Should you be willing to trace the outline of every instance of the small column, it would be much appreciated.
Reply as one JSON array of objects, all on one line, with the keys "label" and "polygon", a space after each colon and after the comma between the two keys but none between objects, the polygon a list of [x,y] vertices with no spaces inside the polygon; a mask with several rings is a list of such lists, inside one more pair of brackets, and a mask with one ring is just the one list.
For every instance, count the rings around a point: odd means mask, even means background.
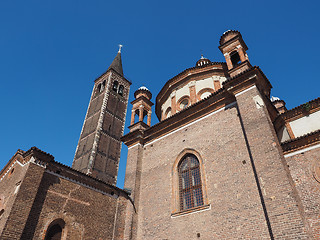
[{"label": "small column", "polygon": [[142,122],[143,120],[143,114],[144,110],[143,105],[140,105],[139,110],[139,121]]},{"label": "small column", "polygon": [[226,61],[227,65],[229,70],[233,68],[233,65],[230,58],[230,55],[227,53],[224,54]]},{"label": "small column", "polygon": [[151,111],[152,110],[148,111],[147,120],[147,125],[150,126],[151,126]]},{"label": "small column", "polygon": [[238,50],[238,51],[240,58],[241,62],[243,62],[247,60],[245,54],[245,53],[242,47],[241,46]]},{"label": "small column", "polygon": [[136,111],[132,110],[131,119],[130,125],[134,124],[135,116],[135,112]]}]

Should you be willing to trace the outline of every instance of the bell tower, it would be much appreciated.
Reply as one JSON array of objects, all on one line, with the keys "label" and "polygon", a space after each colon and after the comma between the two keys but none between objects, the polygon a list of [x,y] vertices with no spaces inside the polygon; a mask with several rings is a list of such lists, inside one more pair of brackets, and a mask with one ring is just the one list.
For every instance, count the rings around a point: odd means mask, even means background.
[{"label": "bell tower", "polygon": [[[131,121],[129,128],[131,132],[137,129],[146,129],[150,127],[151,125],[151,109],[153,105],[154,104],[150,101],[152,97],[152,94],[146,87],[142,86],[134,93],[135,100],[134,100],[130,103],[134,106],[132,106]],[[147,121],[145,124],[144,119],[147,115]],[[138,117],[137,121],[135,121],[136,116]]]},{"label": "bell tower", "polygon": [[95,80],[94,86],[78,144],[72,166],[75,169],[111,184],[116,185],[118,168],[120,158],[121,142],[120,138],[123,134],[125,122],[129,93],[131,82],[124,77],[123,73],[121,55],[121,44],[119,50],[107,71]]},{"label": "bell tower", "polygon": [[246,52],[248,48],[244,41],[243,41],[241,33],[235,30],[229,30],[224,33],[223,34],[220,39],[220,44],[219,48],[225,57],[228,69],[228,73],[230,74],[230,77],[233,77],[248,69],[252,67],[249,61],[248,56]]}]

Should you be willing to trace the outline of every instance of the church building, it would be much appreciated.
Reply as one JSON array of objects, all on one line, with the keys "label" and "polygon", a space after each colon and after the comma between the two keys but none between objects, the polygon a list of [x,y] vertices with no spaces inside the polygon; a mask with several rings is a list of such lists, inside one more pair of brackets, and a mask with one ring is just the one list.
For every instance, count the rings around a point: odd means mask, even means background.
[{"label": "church building", "polygon": [[[219,48],[226,62],[213,62],[203,56],[192,66],[165,82],[153,101],[151,91],[142,86],[134,92],[134,99],[128,107],[131,82],[124,77],[121,58],[121,48],[107,71],[95,80],[88,108],[73,162],[72,167],[61,164],[51,155],[35,147],[25,151],[19,149],[0,172],[0,240],[18,239],[73,240],[85,239],[136,240],[152,239],[162,240],[197,239],[201,240],[224,239],[320,239],[320,97],[289,110],[285,107],[285,101],[270,95],[272,85],[259,67],[251,65],[247,52],[248,48],[239,31],[228,30],[220,37]],[[128,148],[124,189],[116,187],[122,141]],[[129,134],[124,135],[126,114],[130,114]],[[159,122],[151,126],[152,105]]]}]

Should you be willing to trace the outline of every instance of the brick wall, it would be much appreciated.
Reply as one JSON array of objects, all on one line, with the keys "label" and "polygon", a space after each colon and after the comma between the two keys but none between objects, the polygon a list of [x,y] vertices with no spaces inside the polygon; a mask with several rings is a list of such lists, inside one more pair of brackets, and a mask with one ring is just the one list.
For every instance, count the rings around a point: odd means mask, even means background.
[{"label": "brick wall", "polygon": [[[286,167],[277,138],[265,107],[257,108],[253,97],[260,95],[256,87],[236,97],[239,109],[236,104],[197,120],[188,126],[182,127],[151,142],[147,142],[144,146],[134,145],[128,149],[128,157],[125,186],[132,189],[137,212],[132,219],[132,225],[127,224],[127,228],[131,227],[135,231],[132,239],[291,239],[308,239],[302,214],[299,208],[299,198],[289,175],[289,171]],[[186,214],[179,212],[179,202],[176,198],[177,184],[174,177],[179,156],[187,149],[197,152],[201,158],[204,186],[204,194],[206,206],[200,211],[192,211]]]},{"label": "brick wall", "polygon": [[61,219],[65,222],[65,226],[63,230],[63,239],[72,239],[76,240],[83,239],[122,239],[124,226],[124,212],[128,201],[122,193],[116,190],[113,195],[108,194],[104,194],[98,191],[63,178],[56,174],[48,172],[44,168],[33,163],[30,163],[26,175],[22,182],[0,239],[43,239],[50,223],[57,219]]},{"label": "brick wall", "polygon": [[320,239],[320,221],[319,217],[320,213],[320,184],[319,180],[320,154],[320,147],[312,150],[300,153],[290,157],[287,157],[286,160],[292,177],[295,185],[297,189],[303,205],[303,210],[314,239]]}]

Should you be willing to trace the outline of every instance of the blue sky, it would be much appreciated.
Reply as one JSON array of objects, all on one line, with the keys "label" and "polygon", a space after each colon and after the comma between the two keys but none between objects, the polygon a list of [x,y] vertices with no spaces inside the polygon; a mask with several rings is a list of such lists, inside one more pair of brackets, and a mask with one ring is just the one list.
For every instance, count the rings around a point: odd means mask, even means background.
[{"label": "blue sky", "polygon": [[[212,61],[225,61],[218,48],[220,36],[228,29],[235,29],[240,31],[249,49],[247,53],[252,64],[260,66],[273,86],[272,94],[285,100],[289,109],[318,97],[320,82],[318,75],[320,52],[318,44],[320,39],[318,10],[320,5],[318,1],[168,1],[109,1],[95,0],[91,1],[77,0],[62,1],[34,0],[23,1],[1,0],[0,5],[0,105],[1,109],[0,130],[0,169],[4,166],[18,148],[25,150],[35,146],[55,156],[55,160],[71,166],[95,78],[106,70],[115,56],[120,43],[124,45],[122,53],[124,75],[133,82],[130,95],[132,101],[134,91],[143,84],[153,92],[153,100],[167,80],[189,67],[193,67],[200,56],[201,52]],[[123,147],[120,166],[118,187],[123,185],[127,147]],[[152,115],[152,124],[157,122],[156,116]]]}]

